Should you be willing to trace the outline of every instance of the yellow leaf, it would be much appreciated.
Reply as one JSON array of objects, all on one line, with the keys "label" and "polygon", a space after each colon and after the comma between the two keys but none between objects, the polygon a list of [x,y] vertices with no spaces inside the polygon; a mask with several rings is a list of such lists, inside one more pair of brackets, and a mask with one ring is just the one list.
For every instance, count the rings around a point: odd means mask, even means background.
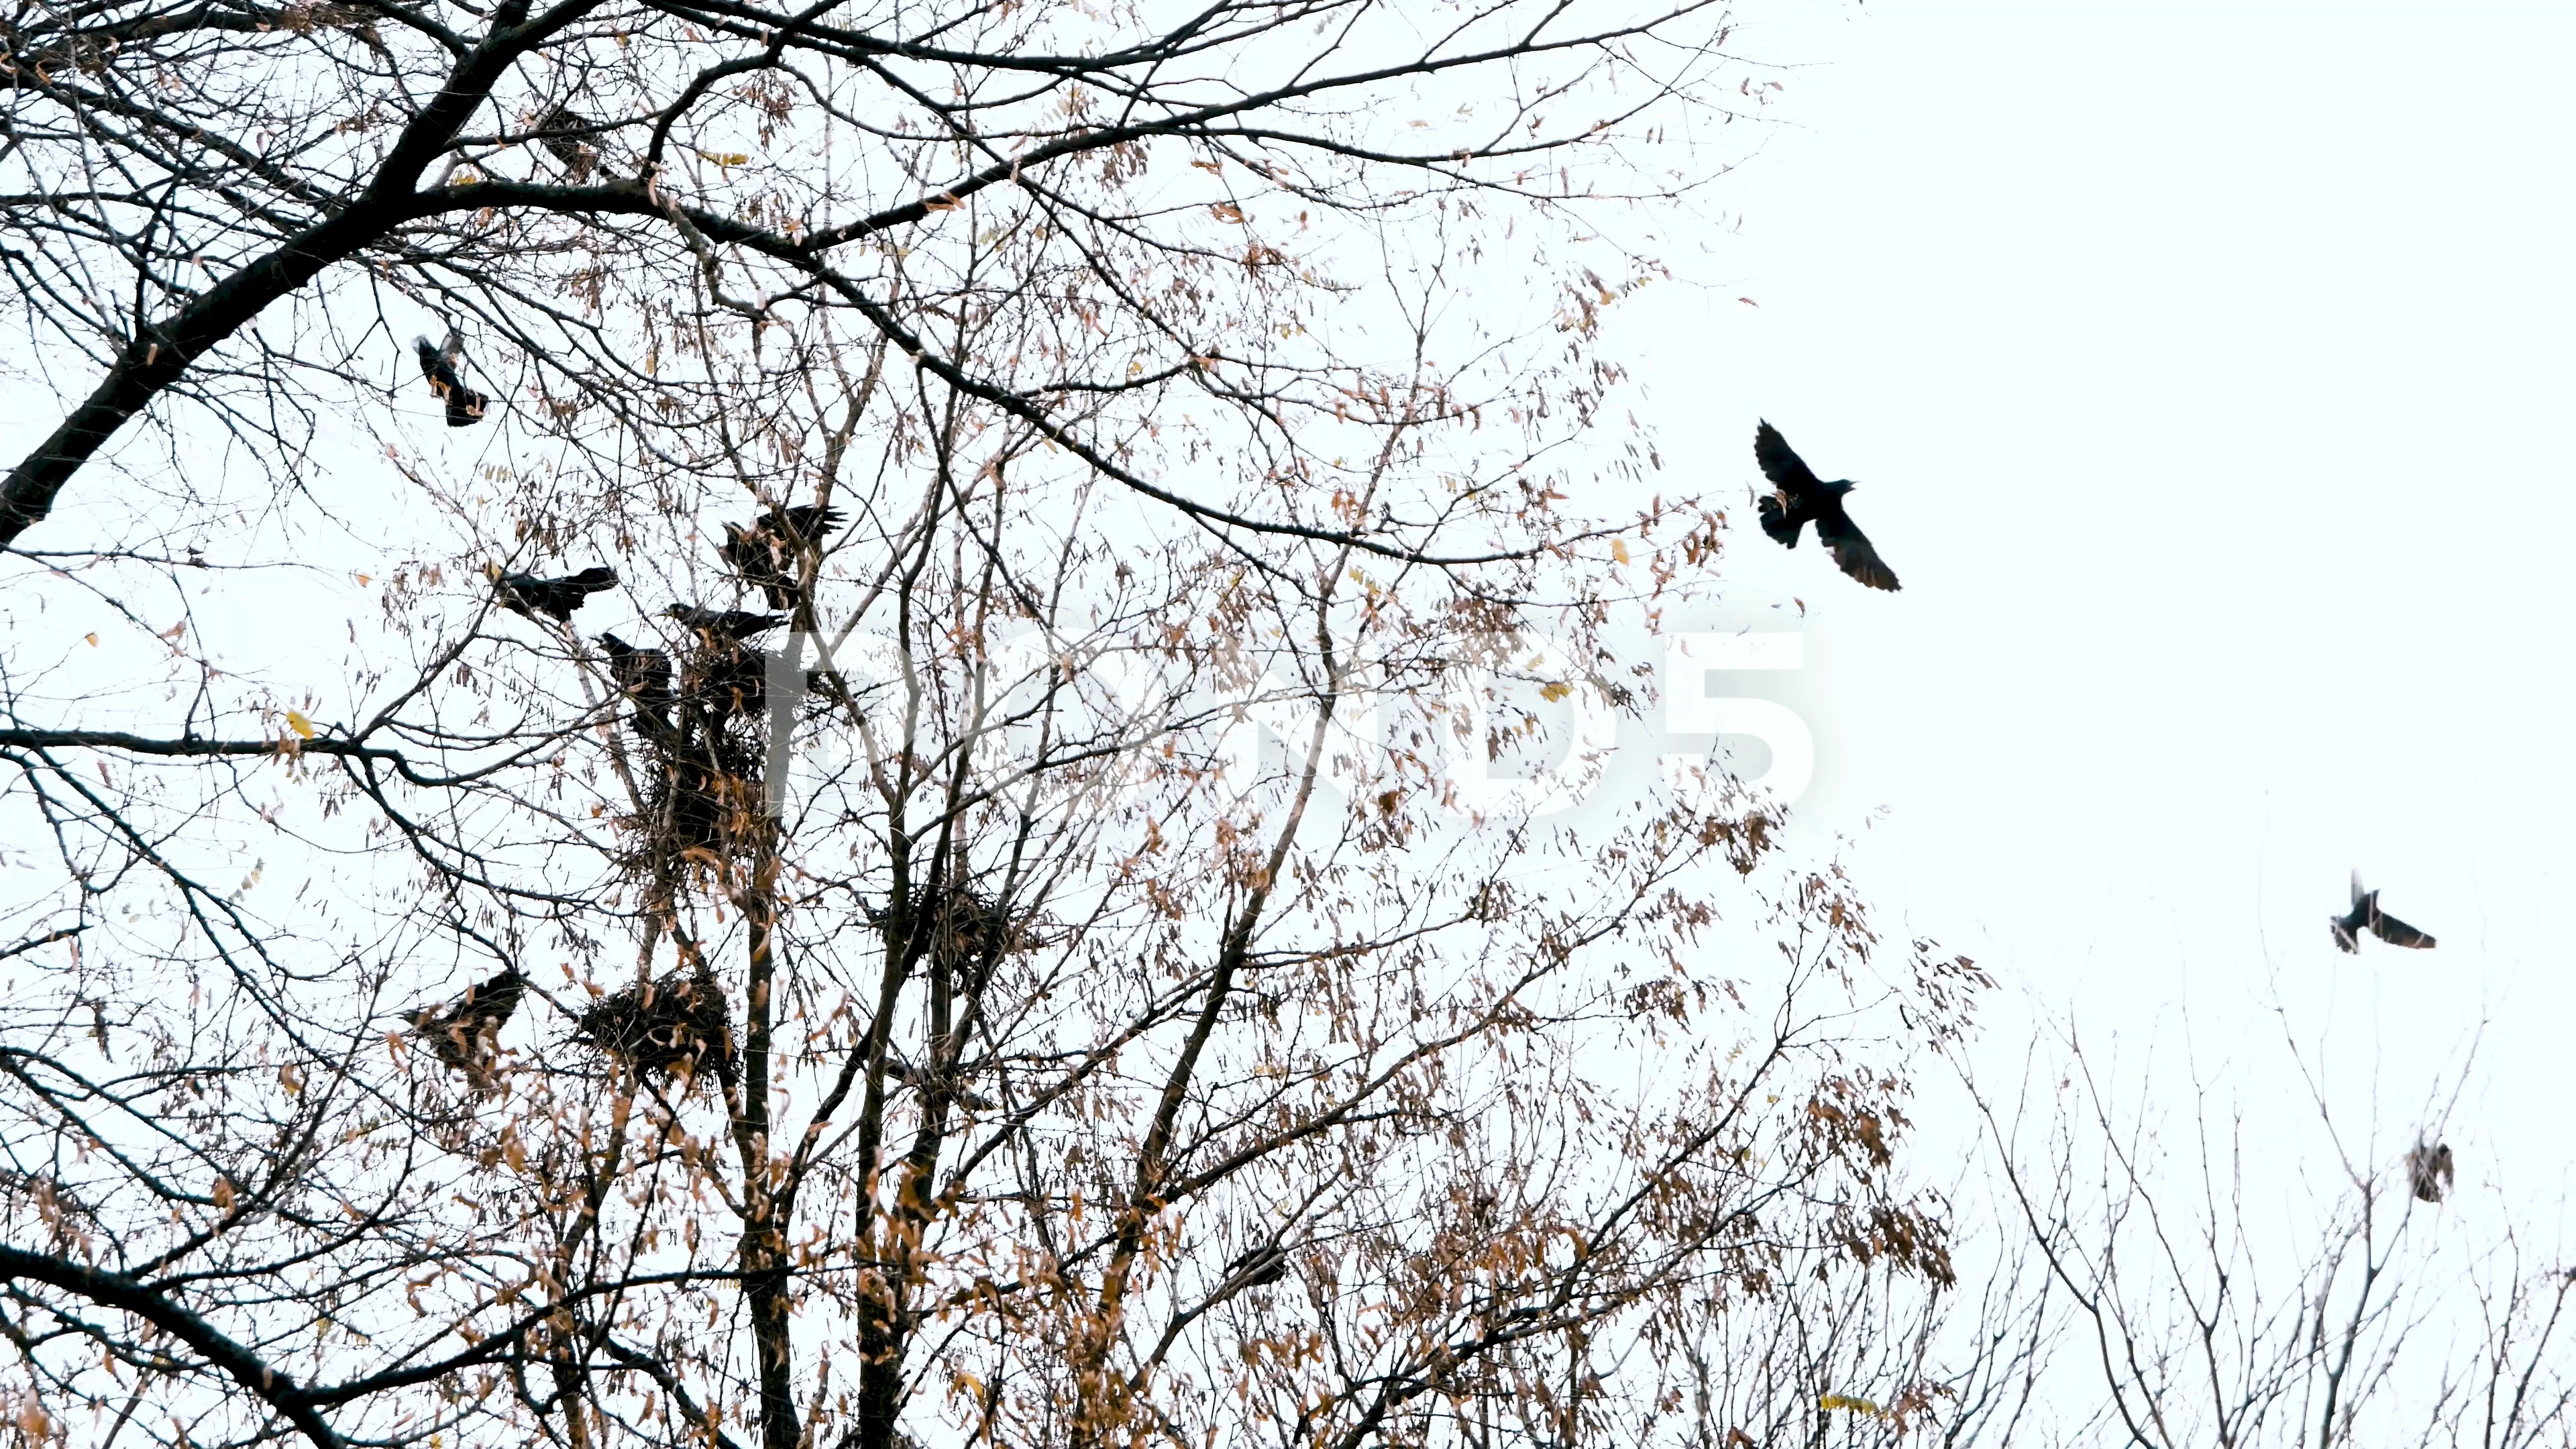
[{"label": "yellow leaf", "polygon": [[1551,702],[1561,700],[1572,693],[1572,686],[1559,680],[1542,687],[1541,694],[1544,699]]},{"label": "yellow leaf", "polygon": [[703,159],[721,166],[738,166],[747,165],[751,159],[747,154],[730,152],[720,153],[697,149],[697,154]]},{"label": "yellow leaf", "polygon": [[288,725],[301,737],[308,740],[315,737],[316,729],[301,712],[290,709],[287,713],[286,718]]},{"label": "yellow leaf", "polygon": [[1624,540],[1614,539],[1612,549],[1612,556],[1615,562],[1625,564],[1631,560]]},{"label": "yellow leaf", "polygon": [[86,641],[90,646],[95,647],[98,645],[98,636],[94,631],[85,636]]}]

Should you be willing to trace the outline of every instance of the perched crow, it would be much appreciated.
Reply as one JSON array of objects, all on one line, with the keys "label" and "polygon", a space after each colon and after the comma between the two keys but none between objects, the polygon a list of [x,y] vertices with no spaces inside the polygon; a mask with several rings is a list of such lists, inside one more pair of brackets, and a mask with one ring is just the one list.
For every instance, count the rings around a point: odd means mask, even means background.
[{"label": "perched crow", "polygon": [[490,1085],[489,1067],[497,1052],[497,1036],[515,1011],[524,993],[525,979],[514,966],[468,989],[463,997],[443,1008],[423,1008],[408,1015],[414,1032],[443,1063],[465,1072],[470,1082],[478,1088]]},{"label": "perched crow", "polygon": [[1239,1255],[1227,1265],[1228,1280],[1238,1281],[1244,1286],[1260,1286],[1277,1282],[1286,1275],[1289,1260],[1287,1252],[1276,1246],[1264,1246],[1251,1249]]},{"label": "perched crow", "polygon": [[579,133],[590,129],[593,123],[558,102],[535,124],[536,137],[545,150],[561,165],[571,180],[577,183],[588,180],[599,158],[596,149],[578,139]]},{"label": "perched crow", "polygon": [[953,1078],[936,1074],[900,1061],[890,1063],[890,1072],[897,1080],[927,1098],[934,1090],[944,1089],[952,1100],[972,1111],[987,1112],[998,1110],[998,1104],[989,1098],[963,1088]]},{"label": "perched crow", "polygon": [[787,622],[784,616],[733,610],[718,611],[687,604],[672,604],[663,612],[684,626],[714,638],[737,641],[747,639]]},{"label": "perched crow", "polygon": [[2392,946],[2421,949],[2436,946],[2435,938],[2381,911],[2378,904],[2378,891],[2364,891],[2356,871],[2351,880],[2351,909],[2347,915],[2329,918],[2336,946],[2348,953],[2358,953],[2358,934],[2365,930]]},{"label": "perched crow", "polygon": [[660,649],[636,648],[612,633],[604,633],[597,639],[609,655],[611,676],[625,694],[647,707],[664,707],[671,701],[672,668],[669,655]]},{"label": "perched crow", "polygon": [[2429,1146],[2419,1141],[2407,1155],[2407,1166],[2412,1193],[2418,1200],[2433,1203],[2441,1202],[2454,1181],[2454,1161],[2452,1151],[2447,1145]]},{"label": "perched crow", "polygon": [[489,398],[464,384],[456,368],[462,357],[461,343],[452,331],[444,348],[425,337],[417,337],[415,345],[420,365],[434,392],[446,402],[446,423],[452,427],[470,426],[484,417]]},{"label": "perched crow", "polygon": [[806,554],[843,521],[839,512],[815,504],[777,509],[747,525],[726,524],[719,556],[742,580],[760,589],[772,608],[793,609],[800,566]]},{"label": "perched crow", "polygon": [[617,573],[605,566],[594,566],[569,577],[545,579],[522,573],[500,573],[495,576],[495,592],[502,605],[532,619],[538,612],[565,623],[590,594],[617,587]]},{"label": "perched crow", "polygon": [[1764,421],[1758,426],[1755,444],[1757,462],[1777,492],[1759,501],[1760,525],[1769,536],[1786,547],[1795,548],[1803,526],[1812,519],[1819,539],[1846,574],[1867,586],[1895,592],[1901,585],[1845,511],[1843,497],[1857,485],[1848,480],[1820,481],[1773,426]]}]

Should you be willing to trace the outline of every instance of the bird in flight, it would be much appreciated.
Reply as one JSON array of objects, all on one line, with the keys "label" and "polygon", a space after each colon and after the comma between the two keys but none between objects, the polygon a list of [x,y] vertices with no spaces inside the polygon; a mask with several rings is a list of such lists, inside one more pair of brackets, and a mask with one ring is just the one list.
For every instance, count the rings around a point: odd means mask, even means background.
[{"label": "bird in flight", "polygon": [[787,622],[784,616],[735,610],[712,610],[694,605],[674,603],[663,612],[683,626],[715,638],[738,641],[747,639]]},{"label": "bird in flight", "polygon": [[447,426],[467,427],[481,420],[488,408],[488,397],[464,384],[457,368],[462,359],[462,342],[452,330],[443,347],[424,336],[416,339],[415,345],[419,363],[434,393],[444,400]]},{"label": "bird in flight", "polygon": [[1762,530],[1783,546],[1795,548],[1805,523],[1815,522],[1819,539],[1845,573],[1866,586],[1896,592],[1900,582],[1845,511],[1843,497],[1857,485],[1848,480],[1821,481],[1771,424],[1764,420],[1758,426],[1755,444],[1756,460],[1776,491],[1758,502]]},{"label": "bird in flight", "polygon": [[531,619],[540,613],[565,623],[590,594],[614,588],[619,582],[616,572],[605,566],[595,566],[569,576],[545,580],[525,573],[494,572],[495,593],[502,605]]},{"label": "bird in flight", "polygon": [[2378,905],[2378,890],[2365,891],[2356,871],[2351,880],[2351,908],[2345,916],[2329,918],[2335,944],[2346,953],[2358,953],[2358,935],[2365,930],[2390,945],[2418,949],[2431,948],[2437,944],[2434,937],[2383,912]]},{"label": "bird in flight", "polygon": [[761,590],[772,609],[792,609],[796,602],[800,566],[807,553],[844,520],[838,511],[818,505],[802,505],[774,510],[747,525],[723,524],[725,540],[718,550],[719,558],[745,582]]}]

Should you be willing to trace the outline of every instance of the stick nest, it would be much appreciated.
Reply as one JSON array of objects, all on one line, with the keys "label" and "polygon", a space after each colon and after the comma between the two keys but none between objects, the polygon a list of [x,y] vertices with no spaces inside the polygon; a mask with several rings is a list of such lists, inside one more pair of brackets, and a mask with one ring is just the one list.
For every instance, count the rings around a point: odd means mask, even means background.
[{"label": "stick nest", "polygon": [[712,1067],[720,1078],[729,1079],[736,1065],[728,1002],[713,976],[701,965],[694,973],[669,975],[658,981],[629,987],[595,1002],[577,1019],[576,1035],[642,1074],[694,1077]]}]

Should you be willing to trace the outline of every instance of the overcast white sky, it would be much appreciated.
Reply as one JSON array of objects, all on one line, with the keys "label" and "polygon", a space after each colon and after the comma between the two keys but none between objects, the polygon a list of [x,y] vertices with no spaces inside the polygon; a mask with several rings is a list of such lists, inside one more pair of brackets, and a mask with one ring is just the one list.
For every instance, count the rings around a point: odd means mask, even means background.
[{"label": "overcast white sky", "polygon": [[[1904,920],[2113,1025],[2186,1000],[2210,1043],[2259,1031],[2272,992],[2337,1020],[2343,1062],[2379,1056],[2404,1097],[2484,1019],[2485,1128],[2480,1163],[2527,1191],[2560,1181],[2576,1154],[2576,1125],[2552,1106],[2566,1085],[2576,946],[2559,919],[2576,906],[2566,540],[2576,529],[2576,354],[2576,95],[2562,71],[2576,44],[2576,6],[1876,0],[1770,8],[1738,43],[1785,62],[1784,127],[1722,190],[1741,227],[1687,262],[1722,286],[1613,312],[1650,378],[1668,465],[1733,487],[1750,481],[1756,415],[1777,423],[1824,476],[1860,479],[1852,510],[1906,582],[1894,597],[1849,585],[1811,542],[1792,556],[1740,528],[1730,566],[1749,602],[1792,592],[1808,602],[1809,673],[1795,688],[1821,747],[1807,827],[1866,831],[1867,886]],[[2440,948],[2339,956],[2324,929],[2354,865]]]}]

